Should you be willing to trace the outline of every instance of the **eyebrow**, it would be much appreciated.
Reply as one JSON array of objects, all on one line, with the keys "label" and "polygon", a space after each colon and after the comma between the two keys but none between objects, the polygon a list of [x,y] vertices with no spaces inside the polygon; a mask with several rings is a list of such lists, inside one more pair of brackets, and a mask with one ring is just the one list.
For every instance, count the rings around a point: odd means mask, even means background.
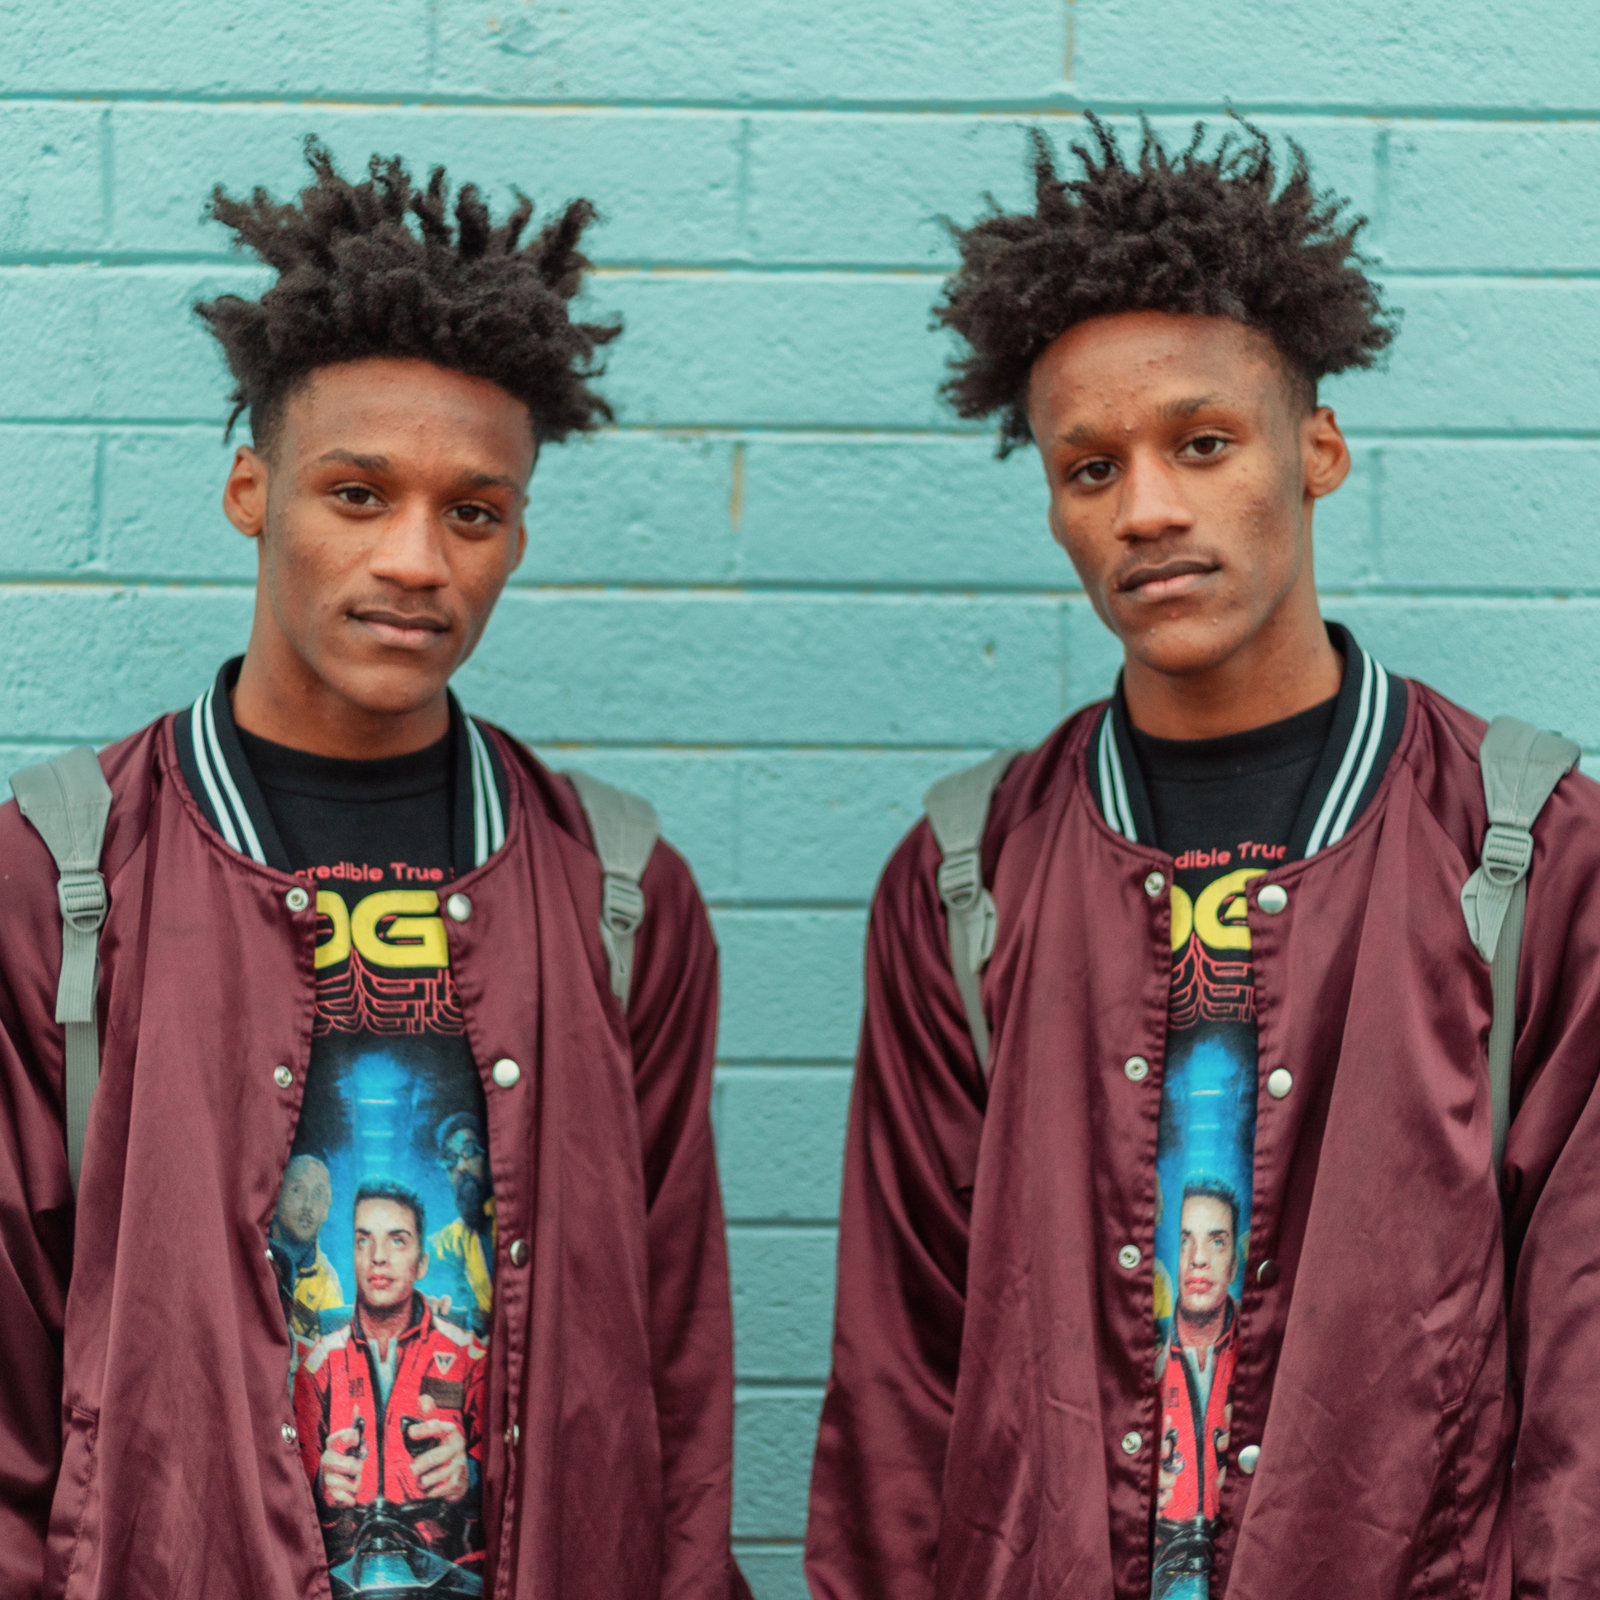
[{"label": "eyebrow", "polygon": [[[381,455],[367,455],[336,448],[326,452],[313,462],[313,466],[332,464],[346,465],[376,473],[388,472],[394,465],[389,457]],[[520,487],[511,476],[479,472],[464,475],[460,485],[466,489],[503,488],[515,493]]]},{"label": "eyebrow", "polygon": [[1177,420],[1191,416],[1207,406],[1218,402],[1222,397],[1215,393],[1182,400],[1169,402],[1163,406],[1161,414],[1164,420]]}]

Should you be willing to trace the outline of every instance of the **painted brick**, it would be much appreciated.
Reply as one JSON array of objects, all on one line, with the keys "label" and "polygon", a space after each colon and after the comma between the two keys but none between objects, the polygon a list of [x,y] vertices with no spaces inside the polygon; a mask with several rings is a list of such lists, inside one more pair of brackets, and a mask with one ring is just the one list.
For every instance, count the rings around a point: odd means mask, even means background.
[{"label": "painted brick", "polygon": [[1492,122],[1451,124],[1407,123],[1393,126],[1387,133],[1387,202],[1381,234],[1383,259],[1391,266],[1452,271],[1470,268],[1510,271],[1592,270],[1600,257],[1600,210],[1575,200],[1600,188],[1600,128],[1591,122],[1526,123]]},{"label": "painted brick", "polygon": [[861,911],[759,911],[725,910],[714,913],[713,921],[721,954],[723,998],[719,1043],[720,1055],[728,1061],[837,1061],[853,1057],[860,1020],[865,917]]},{"label": "painted brick", "polygon": [[1340,407],[1348,426],[1409,430],[1592,430],[1600,410],[1600,365],[1571,357],[1600,337],[1600,282],[1400,278],[1386,286],[1390,300],[1405,311],[1389,370],[1336,377],[1326,384],[1325,402]]},{"label": "painted brick", "polygon": [[1593,535],[1592,510],[1600,501],[1600,443],[1518,440],[1465,443],[1445,441],[1397,441],[1381,446],[1381,531],[1374,575],[1384,585],[1416,591],[1593,591],[1600,588],[1600,552]]},{"label": "painted brick", "polygon": [[4,734],[37,743],[54,738],[108,742],[132,732],[157,715],[192,702],[226,656],[240,652],[247,638],[251,611],[251,591],[44,586],[0,586],[0,706],[4,706]]},{"label": "painted brick", "polygon": [[218,424],[155,430],[119,430],[106,436],[102,498],[108,572],[123,579],[254,581],[257,565],[255,544],[231,527],[221,509],[222,490],[233,455]]},{"label": "painted brick", "polygon": [[586,251],[595,261],[726,260],[739,253],[739,119],[726,115],[667,114],[623,109],[604,114],[504,109],[126,104],[110,112],[118,183],[110,248],[127,253],[228,255],[231,234],[201,216],[202,205],[216,183],[239,195],[261,185],[282,199],[299,190],[309,177],[301,152],[303,136],[312,131],[327,143],[347,176],[362,174],[372,153],[403,155],[419,180],[435,165],[445,164],[453,180],[476,182],[499,216],[511,207],[513,187],[536,199],[535,225],[568,199],[587,195],[601,209],[602,219],[586,236]]},{"label": "painted brick", "polygon": [[1594,687],[1600,680],[1600,602],[1593,600],[1538,600],[1359,597],[1330,608],[1388,667],[1417,678],[1484,717],[1506,714],[1560,730],[1591,751],[1600,748],[1600,702]]},{"label": "painted brick", "polygon": [[829,1371],[833,1310],[835,1234],[834,1228],[752,1228],[735,1225],[729,1230],[730,1262],[735,1287],[733,1298],[736,1368],[741,1378],[785,1381],[824,1380]]},{"label": "painted brick", "polygon": [[313,0],[277,0],[269,7],[247,0],[170,0],[155,6],[98,4],[89,12],[44,4],[9,10],[6,51],[0,57],[0,94],[89,95],[156,90],[182,94],[390,94],[423,88],[427,66],[429,13],[425,0],[362,0],[330,10]]},{"label": "painted brick", "polygon": [[0,104],[0,147],[6,151],[5,168],[0,173],[0,260],[37,252],[72,252],[92,250],[101,244],[106,224],[101,152],[104,111],[97,107],[25,103]]},{"label": "painted brick", "polygon": [[521,100],[739,103],[756,102],[950,101],[1004,103],[1050,95],[1063,71],[1066,30],[1063,11],[1053,0],[1019,0],[1015,5],[973,5],[960,0],[931,0],[910,17],[900,0],[865,0],[854,6],[795,5],[784,0],[691,0],[670,9],[627,0],[592,0],[580,7],[530,1],[489,7],[466,0],[438,0],[439,49],[433,87],[440,92]]},{"label": "painted brick", "polygon": [[6,485],[8,509],[0,525],[0,572],[10,577],[77,574],[93,567],[99,556],[96,453],[98,439],[86,430],[0,427],[0,481]]},{"label": "painted brick", "polygon": [[1001,740],[1041,731],[1059,715],[1057,603],[1040,599],[827,595],[665,595],[516,592],[505,596],[476,654],[458,678],[464,700],[533,742],[964,744],[964,729],[987,724]]},{"label": "painted brick", "polygon": [[1594,108],[1600,75],[1600,33],[1569,8],[1548,4],[1505,6],[1486,0],[1409,0],[1408,4],[1377,8],[1361,0],[1333,0],[1315,7],[1286,6],[1274,0],[1239,0],[1221,9],[1199,0],[1162,0],[1157,26],[1148,0],[1095,0],[1076,5],[1071,91],[1090,105],[1103,102],[1135,107],[1177,102],[1215,105],[1225,98],[1246,112],[1255,104],[1353,108],[1408,107]]},{"label": "painted brick", "polygon": [[[1091,138],[1087,125],[1079,115],[1020,120],[1013,117],[794,113],[750,118],[748,200],[749,251],[755,260],[950,267],[957,256],[940,217],[967,224],[982,214],[988,194],[1007,210],[1031,204],[1031,154],[1026,127],[1040,127],[1058,150],[1058,170],[1070,175],[1079,169],[1067,146]],[[1336,119],[1264,118],[1260,124],[1275,139],[1296,138],[1313,152],[1318,184],[1332,187],[1368,214],[1376,204],[1375,134],[1372,128]],[[1194,118],[1156,117],[1152,126],[1169,149],[1188,142]],[[1108,119],[1131,159],[1139,140],[1137,120],[1116,116]]]},{"label": "painted brick", "polygon": [[803,1549],[799,1544],[769,1547],[740,1542],[735,1544],[735,1553],[745,1577],[760,1600],[810,1600],[803,1570]]},{"label": "painted brick", "polygon": [[796,1540],[803,1536],[810,1466],[822,1396],[820,1387],[771,1389],[741,1387],[736,1396],[733,1530],[736,1538]]},{"label": "painted brick", "polygon": [[715,1118],[724,1206],[730,1222],[753,1220],[835,1220],[839,1204],[843,1147],[851,1081],[850,1071],[841,1067],[727,1067],[719,1069],[715,1087]]}]

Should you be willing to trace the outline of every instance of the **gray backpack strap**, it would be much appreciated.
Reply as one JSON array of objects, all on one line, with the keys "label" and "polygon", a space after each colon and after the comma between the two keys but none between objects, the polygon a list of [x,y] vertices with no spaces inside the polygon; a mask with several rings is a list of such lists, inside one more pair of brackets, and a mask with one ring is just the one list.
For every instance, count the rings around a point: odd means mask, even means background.
[{"label": "gray backpack strap", "polygon": [[1527,875],[1533,851],[1531,827],[1556,785],[1579,760],[1580,746],[1556,734],[1538,730],[1514,718],[1495,718],[1481,743],[1479,755],[1489,820],[1480,863],[1463,886],[1461,901],[1472,943],[1491,965],[1493,1015],[1488,1047],[1491,1098],[1493,1169],[1498,1180],[1510,1117],[1510,1079],[1515,1030],[1516,985],[1524,919]]},{"label": "gray backpack strap", "polygon": [[571,781],[588,820],[603,874],[601,932],[609,963],[612,991],[626,1008],[631,984],[634,937],[646,907],[640,882],[661,832],[657,814],[647,801],[571,768],[563,774]]},{"label": "gray backpack strap", "polygon": [[962,998],[979,1066],[988,1075],[990,1037],[981,1002],[979,976],[994,948],[997,930],[997,908],[982,880],[980,853],[993,792],[1019,752],[1009,748],[980,764],[937,781],[925,794],[925,810],[942,855],[937,887],[945,907],[951,966]]},{"label": "gray backpack strap", "polygon": [[76,1193],[81,1169],[90,1103],[100,1076],[97,1029],[98,937],[109,902],[99,864],[112,796],[93,749],[81,745],[49,761],[12,774],[11,785],[21,813],[44,839],[58,870],[58,901],[63,919],[63,941],[55,1020],[65,1025],[66,1138],[71,1182]]}]

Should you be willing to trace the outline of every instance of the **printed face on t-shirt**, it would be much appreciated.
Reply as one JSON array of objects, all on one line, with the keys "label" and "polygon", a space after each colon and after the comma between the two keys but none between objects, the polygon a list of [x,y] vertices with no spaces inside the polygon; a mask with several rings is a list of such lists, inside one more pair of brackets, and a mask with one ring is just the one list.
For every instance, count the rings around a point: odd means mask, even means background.
[{"label": "printed face on t-shirt", "polygon": [[1179,1271],[1179,1307],[1186,1317],[1202,1322],[1214,1318],[1221,1310],[1237,1265],[1232,1208],[1222,1199],[1209,1195],[1186,1196],[1182,1208]]},{"label": "printed face on t-shirt", "polygon": [[313,1156],[302,1155],[292,1158],[287,1167],[273,1222],[281,1234],[286,1234],[302,1247],[316,1239],[328,1217],[332,1198],[331,1182],[325,1164]]},{"label": "printed face on t-shirt", "polygon": [[409,1303],[416,1283],[427,1271],[427,1257],[418,1233],[415,1215],[409,1206],[395,1200],[369,1199],[356,1205],[354,1219],[355,1242],[354,1257],[358,1296],[363,1309],[378,1311]]}]

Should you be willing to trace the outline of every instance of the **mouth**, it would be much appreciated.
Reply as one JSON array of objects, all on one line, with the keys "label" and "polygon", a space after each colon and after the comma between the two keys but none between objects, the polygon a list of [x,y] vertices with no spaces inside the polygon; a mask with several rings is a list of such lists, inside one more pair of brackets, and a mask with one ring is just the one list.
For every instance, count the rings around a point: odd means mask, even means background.
[{"label": "mouth", "polygon": [[1219,568],[1216,562],[1199,559],[1187,558],[1137,568],[1119,579],[1116,586],[1119,592],[1137,597],[1141,602],[1153,603],[1181,597],[1197,590]]},{"label": "mouth", "polygon": [[387,1275],[369,1275],[368,1284],[369,1289],[380,1292],[393,1286],[394,1280]]},{"label": "mouth", "polygon": [[1185,1292],[1190,1295],[1198,1295],[1208,1292],[1214,1288],[1213,1281],[1208,1277],[1191,1277],[1185,1279],[1183,1285]]},{"label": "mouth", "polygon": [[350,619],[366,629],[376,642],[397,649],[416,651],[427,649],[450,632],[451,624],[448,618],[432,612],[404,612],[382,607],[352,608],[347,614]]}]

